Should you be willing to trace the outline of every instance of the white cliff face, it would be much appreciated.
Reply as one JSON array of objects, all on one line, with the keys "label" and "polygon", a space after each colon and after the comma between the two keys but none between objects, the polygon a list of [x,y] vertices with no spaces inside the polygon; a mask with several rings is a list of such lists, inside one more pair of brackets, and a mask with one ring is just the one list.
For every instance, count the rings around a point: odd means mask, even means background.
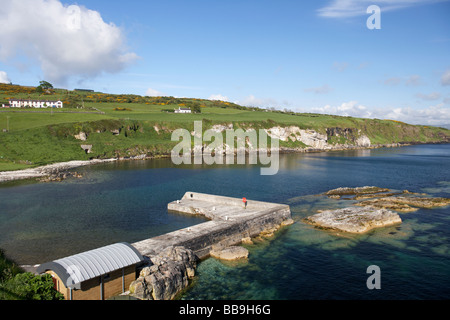
[{"label": "white cliff face", "polygon": [[212,126],[211,130],[215,132],[223,132],[228,129],[233,129],[233,124],[231,123],[227,125],[225,125],[217,124]]},{"label": "white cliff face", "polygon": [[288,141],[289,138],[292,141],[299,141],[313,148],[320,149],[327,149],[329,146],[327,142],[327,136],[319,133],[313,130],[304,130],[299,128],[295,126],[285,127],[281,127],[277,126],[266,130],[267,134],[272,138],[278,139],[282,141]]},{"label": "white cliff face", "polygon": [[[263,129],[270,138],[282,141],[302,142],[310,149],[328,150],[343,147],[351,147],[353,144],[337,145],[329,144],[327,134],[322,134],[314,130],[306,129],[307,130],[301,129],[297,126],[289,126],[285,127],[278,126],[267,129]],[[354,146],[359,147],[371,147],[371,140],[365,135],[360,135],[358,139],[354,143]],[[234,150],[226,144],[226,140],[224,135],[222,146],[217,146],[215,152],[222,154],[226,154],[235,152],[239,150]],[[224,134],[227,129],[233,129],[233,124],[217,124],[212,126],[211,130],[215,132]],[[245,150],[248,151],[249,149],[253,150],[258,149],[259,145],[252,145],[250,139],[246,138],[246,145]],[[210,143],[204,143],[204,145],[194,147],[195,151],[199,151],[203,147],[206,152],[210,152],[208,145]],[[244,131],[248,133],[255,130],[251,128]],[[359,129],[358,135],[361,133]],[[194,136],[194,132],[190,133]]]},{"label": "white cliff face", "polygon": [[369,147],[371,146],[371,142],[369,138],[367,136],[363,135],[356,140],[356,145],[362,147]]}]

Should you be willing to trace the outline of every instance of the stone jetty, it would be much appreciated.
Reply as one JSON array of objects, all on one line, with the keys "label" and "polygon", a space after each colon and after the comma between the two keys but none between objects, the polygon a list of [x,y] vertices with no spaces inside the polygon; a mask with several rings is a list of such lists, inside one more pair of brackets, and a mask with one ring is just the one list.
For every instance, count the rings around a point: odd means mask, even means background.
[{"label": "stone jetty", "polygon": [[182,198],[168,204],[169,211],[206,217],[209,221],[152,238],[140,241],[132,244],[143,256],[147,257],[147,265],[143,267],[137,280],[130,285],[130,294],[140,299],[166,300],[175,298],[188,284],[188,280],[194,276],[198,260],[206,258],[210,256],[225,260],[236,259],[244,259],[248,256],[248,252],[245,248],[236,246],[260,235],[271,234],[283,226],[293,223],[289,205],[250,200],[192,192],[186,192]]},{"label": "stone jetty", "polygon": [[223,248],[241,243],[244,238],[255,237],[268,230],[292,223],[290,207],[288,205],[248,200],[244,203],[242,199],[191,192],[186,192],[182,198],[168,204],[168,210],[187,214],[203,216],[211,220],[206,222],[149,239],[137,242],[132,245],[144,256],[155,255],[170,246],[181,246],[191,249],[201,259],[208,257],[212,249]]}]

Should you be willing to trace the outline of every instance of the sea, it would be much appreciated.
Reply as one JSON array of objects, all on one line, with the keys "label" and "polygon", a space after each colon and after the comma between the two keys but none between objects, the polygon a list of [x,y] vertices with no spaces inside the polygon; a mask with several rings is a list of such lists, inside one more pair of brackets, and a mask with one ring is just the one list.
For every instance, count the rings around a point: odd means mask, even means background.
[{"label": "sea", "polygon": [[[294,224],[283,228],[270,239],[258,239],[244,246],[249,250],[249,259],[227,262],[209,258],[200,262],[190,286],[179,298],[183,300],[439,300],[450,298],[450,206],[399,214],[402,220],[400,225],[376,229],[361,235],[355,235],[322,230],[302,222],[304,218],[320,210],[353,206],[354,199],[330,199],[322,193],[338,187],[378,186],[400,192],[405,190],[437,197],[450,197],[450,144],[434,145],[416,145],[403,147],[309,153],[281,154],[279,172],[275,175],[261,175],[260,165],[243,164],[215,165],[175,165],[168,159],[141,160],[114,162],[77,168],[83,178],[70,178],[60,182],[17,181],[0,184],[0,247],[8,257],[23,265],[35,265],[117,242],[135,242],[182,228],[205,222],[204,218],[167,212],[167,204],[182,197],[185,192],[191,191],[286,204],[290,206]],[[371,286],[375,278],[378,287]]]}]

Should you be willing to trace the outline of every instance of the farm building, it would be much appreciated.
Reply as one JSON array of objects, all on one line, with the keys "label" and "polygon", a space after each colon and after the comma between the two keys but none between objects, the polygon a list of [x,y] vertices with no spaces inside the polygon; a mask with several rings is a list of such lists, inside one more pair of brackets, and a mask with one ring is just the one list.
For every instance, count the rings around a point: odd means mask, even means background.
[{"label": "farm building", "polygon": [[183,108],[179,107],[179,109],[177,109],[173,112],[178,113],[191,113],[191,109],[187,108]]},{"label": "farm building", "polygon": [[9,102],[10,107],[19,107],[17,108],[23,107],[44,108],[50,107],[55,108],[63,108],[63,102],[59,100],[57,101],[52,101],[44,100],[46,101],[40,100],[34,100],[14,99],[10,99]]},{"label": "farm building", "polygon": [[110,245],[50,262],[42,264],[36,269],[38,274],[48,273],[52,275],[56,290],[62,293],[66,300],[105,300],[125,292],[130,285],[136,278],[136,267],[144,261],[143,257],[134,247],[127,243],[123,242]]}]

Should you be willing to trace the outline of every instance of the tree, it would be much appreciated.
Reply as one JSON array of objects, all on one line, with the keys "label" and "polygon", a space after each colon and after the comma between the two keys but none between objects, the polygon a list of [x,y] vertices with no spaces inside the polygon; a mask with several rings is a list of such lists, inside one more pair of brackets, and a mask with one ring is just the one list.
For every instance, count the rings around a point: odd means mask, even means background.
[{"label": "tree", "polygon": [[201,113],[201,107],[199,105],[195,105],[192,107],[192,111],[195,113]]},{"label": "tree", "polygon": [[40,81],[40,85],[39,85],[42,89],[46,90],[47,89],[53,89],[53,85],[50,83],[46,81]]}]

